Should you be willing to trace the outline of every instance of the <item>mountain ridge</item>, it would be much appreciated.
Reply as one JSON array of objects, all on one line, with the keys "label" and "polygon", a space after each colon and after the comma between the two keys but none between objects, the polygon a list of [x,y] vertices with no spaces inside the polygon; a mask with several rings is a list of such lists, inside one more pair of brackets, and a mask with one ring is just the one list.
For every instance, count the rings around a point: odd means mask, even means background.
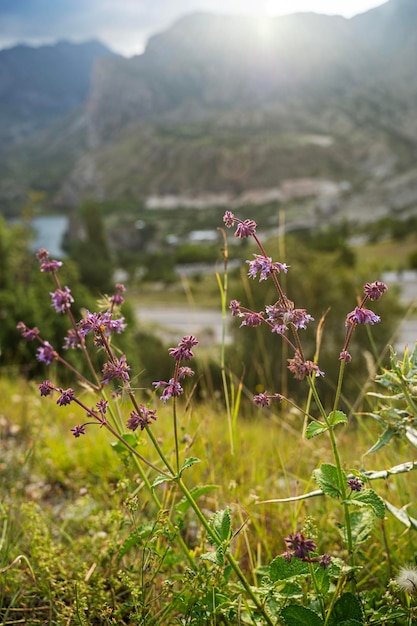
[{"label": "mountain ridge", "polygon": [[[67,208],[88,197],[142,204],[149,196],[169,194],[240,193],[246,189],[277,188],[283,180],[305,176],[349,182],[355,195],[369,188],[411,169],[417,159],[417,82],[413,63],[417,55],[417,4],[410,0],[390,0],[382,6],[350,19],[306,13],[261,20],[196,13],[180,19],[168,30],[151,37],[143,54],[127,59],[113,55],[97,58],[91,69],[91,87],[78,109],[68,110],[65,118],[55,118],[53,130],[46,125],[41,132],[33,135],[9,157],[0,154],[0,200],[11,206],[22,202],[24,192],[42,179],[42,171],[48,172],[47,190],[52,202]],[[24,162],[23,151],[39,155],[36,176]],[[69,141],[72,149],[60,171],[53,174],[60,152],[64,154]],[[321,145],[305,138],[313,136],[330,137]]]}]

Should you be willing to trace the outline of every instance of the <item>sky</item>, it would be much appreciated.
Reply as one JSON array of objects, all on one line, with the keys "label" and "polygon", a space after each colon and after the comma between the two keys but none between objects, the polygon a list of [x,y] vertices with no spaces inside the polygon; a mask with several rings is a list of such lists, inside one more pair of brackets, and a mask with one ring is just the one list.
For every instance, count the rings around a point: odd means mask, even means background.
[{"label": "sky", "polygon": [[150,36],[165,30],[178,19],[184,15],[198,11],[204,11],[217,14],[238,14],[258,16],[275,16],[304,11],[344,16],[348,18],[385,3],[386,0],[0,0],[0,48],[7,48],[20,43],[31,45],[49,44],[64,39],[77,42],[98,39],[116,52],[126,56],[142,53]]}]

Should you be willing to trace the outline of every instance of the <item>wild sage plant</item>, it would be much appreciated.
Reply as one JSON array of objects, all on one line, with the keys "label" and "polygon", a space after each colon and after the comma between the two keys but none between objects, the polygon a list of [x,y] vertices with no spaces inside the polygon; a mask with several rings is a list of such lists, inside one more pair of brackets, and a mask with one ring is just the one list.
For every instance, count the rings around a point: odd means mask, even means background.
[{"label": "wild sage plant", "polygon": [[[256,233],[257,224],[251,219],[240,220],[231,211],[225,211],[224,222],[227,228],[236,227],[235,237],[240,238],[252,237],[259,250],[248,263],[248,276],[259,281],[272,280],[276,290],[277,301],[266,305],[263,311],[253,311],[234,299],[229,305],[233,316],[241,319],[241,326],[256,328],[265,325],[285,342],[291,352],[287,367],[296,380],[306,380],[318,411],[318,417],[300,408],[308,420],[306,436],[310,438],[326,434],[330,440],[334,464],[324,463],[312,473],[320,489],[315,495],[324,494],[340,502],[343,512],[342,536],[345,544],[345,556],[343,560],[334,558],[327,554],[317,555],[315,542],[305,537],[302,532],[291,534],[285,539],[287,550],[270,564],[265,580],[270,592],[269,599],[279,603],[290,596],[297,600],[304,595],[299,583],[291,592],[290,583],[298,583],[303,576],[310,574],[315,598],[313,608],[297,605],[284,606],[280,613],[281,619],[290,624],[340,624],[350,618],[349,624],[363,623],[362,609],[355,595],[355,554],[359,545],[371,533],[374,517],[383,519],[385,514],[384,502],[373,489],[366,486],[367,478],[353,471],[345,471],[337,443],[336,429],[347,423],[347,415],[339,409],[345,368],[353,360],[348,348],[357,325],[378,323],[381,318],[365,306],[366,302],[379,300],[388,287],[380,281],[365,284],[363,297],[359,305],[346,315],[345,323],[346,331],[344,344],[338,356],[339,364],[339,373],[332,411],[328,414],[321,400],[316,385],[316,379],[325,375],[315,360],[310,360],[304,352],[300,334],[314,318],[303,308],[297,308],[284,292],[279,277],[281,273],[288,273],[288,264],[274,261],[267,253]],[[262,407],[269,406],[271,402],[284,400],[281,394],[264,392],[254,396],[254,403]],[[331,579],[338,580],[335,592],[329,596]],[[283,587],[283,580],[289,585]],[[298,499],[290,497],[287,501]]]},{"label": "wild sage plant", "polygon": [[[182,458],[179,443],[179,399],[183,393],[185,380],[195,374],[189,366],[199,341],[192,335],[184,336],[177,346],[169,349],[173,362],[173,376],[167,381],[155,381],[153,394],[147,403],[140,402],[131,383],[131,372],[127,358],[114,347],[115,336],[124,331],[127,324],[119,312],[124,300],[124,286],[119,284],[102,311],[86,313],[76,322],[72,312],[73,297],[69,288],[61,285],[59,278],[60,261],[51,260],[46,250],[37,251],[41,272],[51,275],[56,290],[50,292],[52,306],[58,314],[67,314],[70,327],[62,349],[77,349],[83,353],[90,372],[90,379],[77,371],[41,334],[38,328],[28,328],[22,321],[17,325],[24,339],[38,341],[37,359],[47,366],[54,362],[70,369],[79,381],[81,390],[87,387],[99,396],[93,407],[86,404],[81,393],[71,388],[64,389],[47,379],[38,386],[41,396],[55,396],[58,406],[78,405],[85,418],[71,428],[73,434],[77,439],[91,434],[94,428],[105,428],[129,454],[159,513],[164,516],[171,541],[177,543],[187,567],[184,574],[184,583],[198,590],[202,568],[212,568],[218,592],[213,591],[210,609],[206,598],[193,611],[193,617],[180,623],[268,624],[327,626],[364,624],[364,611],[354,589],[358,568],[355,557],[359,545],[369,537],[375,520],[385,518],[385,503],[369,485],[369,481],[380,476],[345,469],[346,464],[339,452],[337,430],[347,423],[347,417],[339,408],[345,369],[353,358],[348,349],[357,325],[378,323],[380,319],[373,311],[365,307],[368,301],[378,301],[388,287],[378,280],[365,285],[362,301],[345,317],[346,335],[338,357],[339,375],[332,410],[328,413],[322,404],[315,379],[324,375],[315,359],[309,359],[303,348],[301,334],[314,319],[305,309],[295,307],[281,287],[280,274],[289,272],[287,264],[271,261],[256,233],[256,223],[252,220],[241,220],[227,210],[224,217],[226,227],[236,226],[236,238],[252,237],[260,250],[248,262],[248,277],[273,281],[277,295],[276,301],[266,305],[264,310],[255,312],[233,299],[230,305],[232,316],[239,318],[242,326],[255,328],[264,324],[289,347],[288,370],[300,381],[306,380],[318,414],[314,416],[310,410],[299,409],[308,419],[306,437],[329,436],[334,463],[324,463],[312,473],[319,489],[312,493],[274,501],[282,502],[322,495],[328,496],[340,505],[343,513],[341,532],[344,550],[337,555],[319,553],[307,527],[288,534],[283,540],[284,551],[252,574],[258,577],[259,584],[254,587],[233,554],[233,540],[239,529],[233,530],[230,509],[220,510],[208,520],[197,499],[209,491],[210,485],[190,488],[186,481],[187,470],[200,460],[193,457]],[[183,510],[192,509],[211,547],[199,560],[183,539],[177,520]],[[163,403],[171,402],[174,454],[164,449],[155,431],[158,426],[158,410],[153,403],[158,392]],[[170,513],[158,494],[159,485],[172,486],[182,497],[182,501],[170,506]],[[265,391],[254,396],[254,403],[262,408],[283,400],[281,393]],[[139,432],[147,436],[154,456],[141,454],[137,448]],[[90,354],[98,349],[104,360],[101,372],[95,370]],[[122,393],[131,404],[128,415],[122,415],[118,399]],[[398,583],[410,591],[406,584],[404,576]]]},{"label": "wild sage plant", "polygon": [[[46,249],[40,249],[37,254],[41,272],[51,275],[56,290],[50,292],[51,303],[57,314],[67,314],[70,324],[62,349],[80,349],[84,355],[91,374],[90,380],[79,372],[44,338],[38,328],[28,328],[22,320],[16,326],[26,341],[37,341],[39,345],[36,356],[37,360],[47,366],[56,361],[61,365],[70,369],[80,382],[81,389],[87,388],[101,396],[93,407],[88,406],[73,388],[63,389],[47,379],[39,384],[40,396],[57,395],[56,403],[62,407],[72,404],[78,405],[86,417],[70,430],[76,439],[85,436],[95,427],[107,429],[123,448],[131,454],[137,469],[159,512],[165,509],[157,494],[157,486],[168,483],[176,485],[188,507],[193,510],[214,550],[201,555],[204,561],[228,572],[227,580],[234,571],[239,584],[238,595],[245,594],[249,613],[260,616],[264,623],[270,626],[275,623],[265,606],[263,601],[252,587],[231,551],[233,534],[229,509],[218,511],[208,521],[198,505],[197,498],[205,493],[209,487],[189,489],[184,479],[185,471],[200,460],[194,457],[180,458],[178,430],[177,400],[183,393],[183,381],[195,373],[188,365],[194,356],[193,350],[199,341],[192,335],[184,336],[177,346],[168,350],[173,359],[173,376],[167,381],[155,381],[153,385],[156,391],[162,390],[160,398],[163,402],[172,401],[174,444],[174,462],[163,449],[152,429],[157,417],[157,410],[138,401],[130,380],[130,367],[124,354],[119,355],[113,344],[113,337],[126,329],[125,321],[119,312],[124,300],[125,287],[121,284],[116,285],[115,293],[107,299],[107,310],[95,312],[86,311],[81,320],[75,321],[71,307],[74,301],[69,287],[61,285],[59,278],[60,261],[51,259]],[[171,533],[171,539],[178,543],[189,568],[193,571],[197,569],[195,558],[183,539],[178,527],[168,514],[166,521]],[[157,462],[137,451],[136,431],[146,433],[157,457]],[[131,404],[131,410],[128,417],[123,419],[118,409],[117,398],[121,394],[127,396]],[[96,371],[90,357],[90,350],[99,350],[105,356],[101,373]],[[185,509],[184,505],[182,501],[173,511],[178,514]],[[147,472],[148,468],[156,474],[151,483]],[[224,610],[233,615],[235,611],[232,605]],[[87,343],[89,336],[93,341]]]}]

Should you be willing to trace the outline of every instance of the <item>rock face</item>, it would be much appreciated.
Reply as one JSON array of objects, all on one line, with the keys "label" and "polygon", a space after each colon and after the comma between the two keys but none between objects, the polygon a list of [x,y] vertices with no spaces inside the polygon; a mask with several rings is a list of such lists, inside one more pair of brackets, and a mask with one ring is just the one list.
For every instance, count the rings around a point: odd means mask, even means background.
[{"label": "rock face", "polygon": [[[143,55],[127,59],[113,55],[99,44],[63,44],[42,48],[32,55],[25,47],[0,52],[0,198],[4,206],[19,207],[28,188],[45,189],[51,202],[70,207],[87,197],[140,203],[154,197],[221,197],[259,197],[259,190],[281,189],[286,180],[326,180],[350,190],[350,209],[353,213],[365,197],[371,210],[381,206],[379,188],[396,192],[384,198],[386,212],[415,204],[413,168],[417,158],[417,72],[417,3],[413,0],[390,0],[382,6],[351,19],[306,13],[260,20],[244,17],[223,17],[199,13],[182,18],[168,30],[151,38]],[[6,137],[26,141],[5,154]]]}]

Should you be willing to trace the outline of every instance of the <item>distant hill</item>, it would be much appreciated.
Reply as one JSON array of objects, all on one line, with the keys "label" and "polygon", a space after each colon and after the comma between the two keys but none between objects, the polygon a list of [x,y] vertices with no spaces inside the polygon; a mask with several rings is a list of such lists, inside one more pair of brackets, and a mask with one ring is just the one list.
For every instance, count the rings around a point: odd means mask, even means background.
[{"label": "distant hill", "polygon": [[[261,20],[196,13],[178,20],[170,29],[151,38],[143,54],[129,59],[92,51],[79,77],[71,64],[71,82],[62,81],[62,72],[43,69],[34,92],[28,77],[28,90],[18,91],[13,97],[21,121],[31,111],[42,127],[13,149],[3,150],[5,133],[19,126],[0,124],[0,207],[12,211],[21,205],[28,188],[46,189],[51,203],[69,208],[87,196],[136,205],[167,194],[192,197],[210,194],[242,195],[246,191],[275,189],[277,198],[290,180],[300,178],[336,181],[344,192],[327,203],[353,215],[364,216],[364,201],[369,212],[417,210],[417,187],[413,170],[417,161],[417,2],[413,0],[391,0],[383,5],[349,20],[339,17],[305,13]],[[25,64],[22,59],[18,76],[24,77]],[[48,48],[39,50],[39,55],[52,51]],[[58,93],[66,94],[62,104]]]},{"label": "distant hill", "polygon": [[112,52],[102,44],[94,41],[78,44],[63,41],[53,45],[35,48],[24,45],[20,45],[0,51],[0,141],[7,142],[20,140],[39,128],[85,103],[91,88],[91,81],[93,65],[98,58],[113,56]]}]

